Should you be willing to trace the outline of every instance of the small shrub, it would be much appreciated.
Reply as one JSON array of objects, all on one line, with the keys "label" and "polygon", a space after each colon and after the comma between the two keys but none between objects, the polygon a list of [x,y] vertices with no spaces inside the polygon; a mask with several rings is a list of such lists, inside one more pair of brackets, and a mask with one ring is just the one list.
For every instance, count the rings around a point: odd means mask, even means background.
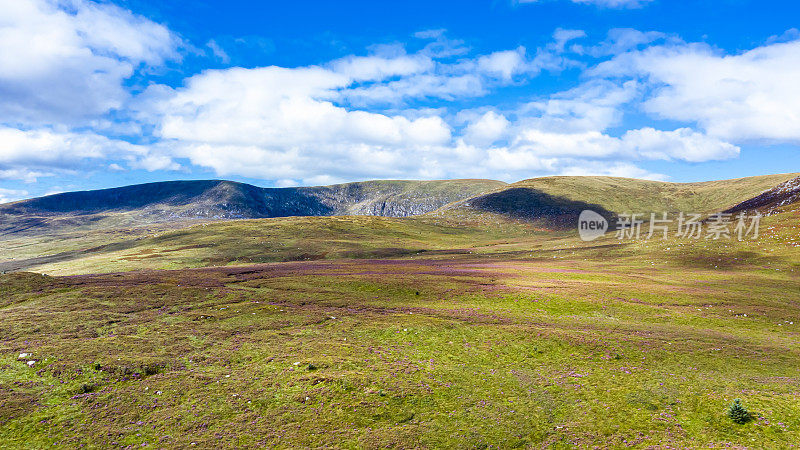
[{"label": "small shrub", "polygon": [[144,376],[154,375],[160,372],[164,369],[165,365],[158,363],[149,363],[141,365],[141,370]]},{"label": "small shrub", "polygon": [[752,420],[752,416],[750,412],[741,404],[741,400],[737,398],[730,406],[728,410],[728,415],[732,421],[738,424],[743,424],[748,422]]},{"label": "small shrub", "polygon": [[77,392],[79,394],[85,394],[93,392],[97,390],[99,386],[96,384],[83,383],[78,387]]}]

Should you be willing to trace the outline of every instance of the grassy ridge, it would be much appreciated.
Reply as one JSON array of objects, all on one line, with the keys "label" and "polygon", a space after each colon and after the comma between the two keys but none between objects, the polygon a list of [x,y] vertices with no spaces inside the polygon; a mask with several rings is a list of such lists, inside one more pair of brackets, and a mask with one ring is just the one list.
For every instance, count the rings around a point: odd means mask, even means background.
[{"label": "grassy ridge", "polygon": [[[596,205],[614,213],[637,213],[664,212],[709,213],[721,211],[750,198],[785,181],[798,176],[798,174],[780,174],[727,180],[693,183],[672,183],[624,178],[591,176],[585,177],[575,177],[559,176],[530,179],[511,184],[498,190],[499,192],[511,190],[527,190],[547,195],[551,198]],[[499,207],[503,205],[489,205]]]}]

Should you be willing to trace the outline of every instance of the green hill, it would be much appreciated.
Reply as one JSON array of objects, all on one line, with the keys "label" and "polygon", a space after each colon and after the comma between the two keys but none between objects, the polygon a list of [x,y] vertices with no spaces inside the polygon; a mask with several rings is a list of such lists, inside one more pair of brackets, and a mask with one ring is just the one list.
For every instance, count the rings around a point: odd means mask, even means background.
[{"label": "green hill", "polygon": [[624,178],[591,176],[583,177],[559,176],[530,179],[503,186],[495,191],[446,207],[448,216],[468,216],[482,213],[497,214],[516,219],[539,220],[554,226],[573,224],[583,209],[593,209],[606,215],[625,213],[641,213],[648,217],[650,213],[676,213],[680,212],[708,214],[725,210],[756,196],[795,177],[799,174],[779,174],[726,180],[692,183],[674,183]]},{"label": "green hill", "polygon": [[[578,245],[574,227],[579,211],[589,208],[610,216],[620,212],[684,212],[711,213],[780,197],[782,203],[795,198],[785,181],[795,176],[786,174],[699,183],[670,183],[610,177],[552,177],[532,179],[508,185],[485,180],[423,181],[378,181],[309,188],[265,189],[243,184],[219,181],[158,183],[107,190],[63,194],[4,205],[5,211],[14,211],[0,218],[7,232],[0,237],[0,271],[31,269],[48,273],[85,273],[151,268],[175,268],[299,260],[412,256],[418,254],[520,251]],[[783,240],[795,238],[784,213],[771,224],[786,230]],[[26,221],[35,222],[31,228],[22,228]],[[221,220],[241,218],[258,220]],[[616,242],[601,240],[603,245]]]}]

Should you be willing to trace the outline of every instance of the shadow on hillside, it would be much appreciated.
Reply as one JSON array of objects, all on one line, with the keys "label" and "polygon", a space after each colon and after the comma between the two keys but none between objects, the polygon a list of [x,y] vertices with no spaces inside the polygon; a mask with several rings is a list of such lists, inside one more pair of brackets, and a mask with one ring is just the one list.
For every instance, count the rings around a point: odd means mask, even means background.
[{"label": "shadow on hillside", "polygon": [[553,196],[531,188],[511,188],[502,191],[478,197],[468,203],[477,210],[505,215],[515,219],[538,222],[552,228],[565,229],[576,227],[579,215],[584,210],[589,209],[601,215],[613,225],[615,214],[596,204],[572,200],[562,197]]}]

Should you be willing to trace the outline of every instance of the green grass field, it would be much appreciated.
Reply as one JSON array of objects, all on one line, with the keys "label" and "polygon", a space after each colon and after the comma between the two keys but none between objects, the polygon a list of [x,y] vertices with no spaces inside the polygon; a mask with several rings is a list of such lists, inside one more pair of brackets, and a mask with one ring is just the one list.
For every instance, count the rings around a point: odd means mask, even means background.
[{"label": "green grass field", "polygon": [[[687,239],[620,241],[611,234],[591,243],[579,240],[574,230],[550,231],[490,214],[444,214],[401,219],[374,217],[303,217],[203,223],[179,229],[147,228],[117,232],[94,230],[83,244],[79,239],[18,238],[10,252],[24,259],[51,247],[67,256],[0,277],[0,443],[16,448],[169,448],[326,447],[349,448],[790,448],[800,442],[800,228],[796,210],[789,208],[763,219],[758,241]],[[728,417],[727,408],[736,397],[751,411],[752,421],[738,425]]]}]

